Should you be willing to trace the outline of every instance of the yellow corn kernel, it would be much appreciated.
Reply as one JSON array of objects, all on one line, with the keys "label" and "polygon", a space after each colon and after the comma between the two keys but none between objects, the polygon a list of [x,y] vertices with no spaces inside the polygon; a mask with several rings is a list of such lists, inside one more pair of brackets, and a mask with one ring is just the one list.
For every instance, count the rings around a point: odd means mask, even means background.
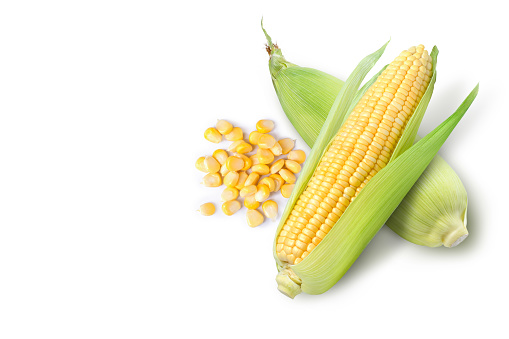
[{"label": "yellow corn kernel", "polygon": [[265,177],[261,179],[259,183],[262,184],[266,185],[269,189],[270,192],[274,192],[276,187],[276,184],[273,178],[267,177]]},{"label": "yellow corn kernel", "polygon": [[262,184],[258,184],[257,186],[257,190],[255,194],[255,200],[259,202],[263,202],[264,201],[269,197],[270,193],[270,191],[267,185]]},{"label": "yellow corn kernel", "polygon": [[204,135],[205,139],[209,141],[214,143],[218,143],[222,141],[222,136],[219,132],[218,130],[213,127],[212,127],[205,129]]},{"label": "yellow corn kernel", "polygon": [[274,160],[274,156],[272,152],[270,150],[266,149],[259,148],[256,154],[260,162],[260,164],[269,164],[273,162]]},{"label": "yellow corn kernel", "polygon": [[275,186],[274,192],[277,192],[285,183],[284,179],[278,174],[277,173],[275,174],[271,174],[269,177],[273,179],[275,183],[276,187]]},{"label": "yellow corn kernel", "polygon": [[287,157],[289,161],[290,160],[296,161],[297,163],[301,164],[305,161],[306,157],[306,155],[304,151],[300,150],[294,150],[289,152]]},{"label": "yellow corn kernel", "polygon": [[195,163],[195,167],[199,170],[203,172],[207,172],[207,170],[204,165],[204,163],[205,157],[201,156],[203,157],[199,157]]},{"label": "yellow corn kernel", "polygon": [[281,195],[285,198],[289,198],[293,189],[295,185],[296,184],[284,184],[281,188]]},{"label": "yellow corn kernel", "polygon": [[223,149],[218,149],[213,152],[212,156],[218,161],[220,165],[223,165],[228,157],[228,153]]},{"label": "yellow corn kernel", "polygon": [[253,145],[257,145],[261,135],[263,134],[257,131],[254,131],[249,134],[249,142]]},{"label": "yellow corn kernel", "polygon": [[239,177],[239,173],[235,171],[229,171],[224,178],[224,184],[229,187],[235,187],[237,184]]},{"label": "yellow corn kernel", "polygon": [[206,187],[217,187],[221,186],[222,182],[222,179],[220,174],[218,173],[207,173],[203,178],[202,184]]},{"label": "yellow corn kernel", "polygon": [[206,156],[204,160],[203,165],[207,172],[210,173],[215,173],[219,171],[221,166],[217,160],[214,157],[210,156]]},{"label": "yellow corn kernel", "polygon": [[240,191],[240,196],[244,198],[245,197],[252,195],[253,195],[256,193],[257,189],[255,185],[250,185],[248,186],[244,186]]},{"label": "yellow corn kernel", "polygon": [[222,177],[226,176],[226,173],[227,175],[229,171],[226,167],[226,163],[222,164],[222,165],[219,172],[220,173]]},{"label": "yellow corn kernel", "polygon": [[232,200],[230,201],[224,202],[222,205],[222,211],[223,211],[225,215],[230,216],[237,212],[241,207],[241,203],[237,200]]},{"label": "yellow corn kernel", "polygon": [[255,185],[257,184],[260,177],[260,174],[257,173],[253,171],[253,172],[249,174],[244,185],[246,186]]},{"label": "yellow corn kernel", "polygon": [[226,161],[226,168],[230,171],[238,171],[244,168],[244,161],[242,158],[235,156],[229,156]]},{"label": "yellow corn kernel", "polygon": [[258,211],[255,209],[249,209],[246,213],[246,217],[248,225],[251,227],[255,227],[260,225],[264,222],[264,218],[262,214]]},{"label": "yellow corn kernel", "polygon": [[252,163],[251,165],[255,165],[260,164],[260,161],[257,154],[255,154],[249,157],[251,159]]},{"label": "yellow corn kernel", "polygon": [[285,160],[284,159],[280,159],[276,161],[270,166],[270,172],[271,174],[275,174],[279,172],[279,170],[281,170],[285,164]]},{"label": "yellow corn kernel", "polygon": [[206,216],[210,216],[214,214],[216,210],[214,204],[209,202],[210,203],[205,203],[200,206],[199,210],[202,215]]},{"label": "yellow corn kernel", "polygon": [[270,150],[274,155],[275,156],[279,156],[283,154],[282,151],[282,147],[279,142],[276,142],[274,146],[270,148]]},{"label": "yellow corn kernel", "polygon": [[274,122],[270,120],[265,119],[257,122],[256,127],[257,131],[261,133],[268,133],[272,131],[274,127]]},{"label": "yellow corn kernel", "polygon": [[296,178],[294,174],[290,171],[287,169],[282,169],[278,172],[285,181],[286,182],[290,184],[294,184],[296,182]]},{"label": "yellow corn kernel", "polygon": [[277,142],[275,138],[272,135],[268,134],[262,134],[259,139],[258,141],[258,145],[260,148],[269,149],[273,147],[276,143]]},{"label": "yellow corn kernel", "polygon": [[239,190],[233,187],[226,187],[221,194],[221,201],[224,202],[237,199],[237,198],[239,195]]},{"label": "yellow corn kernel", "polygon": [[229,141],[238,141],[243,139],[243,133],[242,129],[238,127],[234,127],[229,133],[225,135],[225,139]]},{"label": "yellow corn kernel", "polygon": [[236,150],[240,144],[244,142],[243,140],[238,140],[236,141],[235,141],[231,144],[228,146],[227,150],[230,152],[236,152]]},{"label": "yellow corn kernel", "polygon": [[223,119],[219,120],[218,120],[216,124],[216,129],[223,135],[225,135],[231,132],[233,128],[233,125],[229,122]]},{"label": "yellow corn kernel", "polygon": [[300,172],[301,168],[300,164],[293,160],[286,160],[285,163],[285,167],[295,174]]},{"label": "yellow corn kernel", "polygon": [[264,164],[259,164],[252,166],[251,171],[257,173],[260,175],[265,175],[270,173],[270,170],[268,166]]},{"label": "yellow corn kernel", "polygon": [[242,154],[251,152],[253,149],[252,145],[244,141],[243,141],[237,146],[236,151],[236,152]]},{"label": "yellow corn kernel", "polygon": [[249,209],[254,210],[252,209],[256,209],[260,206],[260,202],[256,201],[255,196],[254,194],[250,195],[249,195],[244,198],[244,206]]},{"label": "yellow corn kernel", "polygon": [[247,179],[248,175],[245,171],[240,171],[239,173],[239,177],[237,183],[235,187],[236,188],[239,190],[241,190],[244,186]]},{"label": "yellow corn kernel", "polygon": [[283,138],[285,139],[281,139],[277,142],[281,145],[282,149],[282,154],[287,154],[293,149],[295,145],[295,141],[289,138]]},{"label": "yellow corn kernel", "polygon": [[274,221],[276,220],[278,212],[278,206],[276,202],[272,200],[266,200],[262,205],[262,209],[266,217]]},{"label": "yellow corn kernel", "polygon": [[243,160],[244,162],[244,167],[241,169],[244,171],[246,171],[251,168],[252,164],[252,162],[251,158],[246,156],[246,155],[238,153],[236,153],[235,156],[237,156]]}]

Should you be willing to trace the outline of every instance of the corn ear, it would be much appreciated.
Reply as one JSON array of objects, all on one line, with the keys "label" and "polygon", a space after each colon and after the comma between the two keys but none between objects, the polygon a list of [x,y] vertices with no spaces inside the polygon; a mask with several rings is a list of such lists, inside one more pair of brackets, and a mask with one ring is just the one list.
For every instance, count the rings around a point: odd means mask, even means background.
[{"label": "corn ear", "polygon": [[[363,59],[350,76],[341,90],[311,151],[283,213],[274,244],[274,255],[279,271],[277,279],[279,290],[292,298],[302,291],[309,294],[319,294],[325,292],[342,277],[392,213],[433,158],[468,108],[477,94],[477,86],[456,112],[422,140],[407,150],[403,148],[398,157],[391,158],[390,162],[373,177],[349,206],[322,241],[310,254],[297,264],[289,265],[280,261],[276,253],[276,239],[298,198],[302,194],[318,163],[333,137],[339,129],[356,93],[358,87],[365,76],[384,51],[385,46]],[[423,108],[415,111],[402,135],[416,132],[414,125],[419,124],[432,93],[436,76],[436,56],[438,52],[435,47],[431,54],[433,61],[433,75],[425,94],[418,105]]]},{"label": "corn ear", "polygon": [[[390,228],[401,237],[415,244],[432,247],[443,246],[452,247],[462,242],[468,234],[466,213],[467,209],[467,192],[458,176],[445,160],[437,155],[424,172],[386,224]],[[308,145],[312,148],[318,136],[319,130],[324,124],[333,102],[329,99],[339,92],[344,84],[339,79],[332,81],[329,75],[323,76],[323,72],[313,70],[314,78],[301,76],[296,79],[286,76],[286,72],[303,72],[301,68],[284,60],[281,50],[271,42],[271,38],[261,26],[268,41],[268,50],[270,55],[269,68],[273,84],[283,109],[298,132]],[[396,157],[404,150],[410,147],[417,132],[418,124],[416,124],[413,131],[404,135],[404,140],[400,142],[392,157]],[[371,84],[369,81],[357,93],[353,101],[357,102]],[[312,118],[314,122],[313,128],[308,128],[309,123],[298,118],[302,116]],[[281,67],[283,73],[279,72],[278,66],[283,59],[287,68]],[[342,124],[347,119],[348,113],[342,117]],[[374,78],[375,78],[386,68],[384,67]]]}]

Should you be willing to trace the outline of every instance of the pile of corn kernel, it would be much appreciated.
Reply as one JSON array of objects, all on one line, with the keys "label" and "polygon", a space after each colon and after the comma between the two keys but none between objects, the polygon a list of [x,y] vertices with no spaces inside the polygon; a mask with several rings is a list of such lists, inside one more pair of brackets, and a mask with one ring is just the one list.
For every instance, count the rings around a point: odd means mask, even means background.
[{"label": "pile of corn kernel", "polygon": [[[275,193],[279,191],[284,198],[288,198],[293,190],[296,177],[306,156],[303,150],[293,150],[296,141],[288,138],[277,140],[270,133],[274,128],[274,122],[270,120],[261,120],[256,123],[256,130],[249,134],[248,141],[244,141],[244,134],[241,128],[235,127],[229,122],[225,120],[218,120],[215,127],[207,128],[204,134],[206,140],[215,143],[220,143],[224,139],[232,142],[227,149],[216,149],[211,156],[203,156],[197,159],[195,165],[198,170],[207,173],[203,178],[202,184],[207,187],[220,187],[223,183],[226,187],[221,195],[222,207],[224,214],[231,216],[241,209],[242,205],[239,199],[243,197],[243,204],[247,208],[246,217],[249,226],[254,227],[261,225],[265,220],[264,216],[275,221],[278,213],[278,204],[273,200],[268,199],[271,193]],[[210,216],[214,214],[216,209],[213,203],[209,202],[201,205],[199,210],[202,215]],[[258,209],[261,203],[263,214]]]}]

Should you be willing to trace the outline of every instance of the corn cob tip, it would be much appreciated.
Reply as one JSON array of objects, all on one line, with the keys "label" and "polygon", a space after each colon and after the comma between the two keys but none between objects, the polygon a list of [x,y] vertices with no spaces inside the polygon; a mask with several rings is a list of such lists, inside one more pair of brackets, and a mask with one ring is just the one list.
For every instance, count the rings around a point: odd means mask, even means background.
[{"label": "corn cob tip", "polygon": [[278,285],[278,290],[284,294],[292,299],[297,295],[301,293],[301,281],[299,277],[289,268],[284,268],[286,269],[281,270],[276,277],[276,281]]}]

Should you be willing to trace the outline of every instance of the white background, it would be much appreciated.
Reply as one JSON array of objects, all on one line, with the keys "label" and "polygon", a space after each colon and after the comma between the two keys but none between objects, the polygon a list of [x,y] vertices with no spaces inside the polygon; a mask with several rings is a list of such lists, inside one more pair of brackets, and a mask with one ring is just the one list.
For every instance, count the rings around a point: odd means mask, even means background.
[{"label": "white background", "polygon": [[[508,262],[507,179],[508,70],[507,18],[500,2],[394,1],[225,2],[221,1],[88,1],[2,1],[0,14],[0,338],[220,338],[331,337],[352,338],[507,337]],[[457,248],[425,248],[403,241],[385,226],[340,282],[322,296],[298,295],[293,301],[276,290],[272,243],[277,223],[267,222],[253,230],[245,224],[245,208],[233,216],[202,217],[195,211],[201,203],[213,200],[219,208],[220,189],[206,189],[199,184],[203,175],[194,168],[195,159],[217,148],[203,139],[203,131],[223,117],[249,132],[260,118],[272,118],[277,124],[275,135],[297,138],[297,148],[309,150],[285,118],[271,84],[260,21],[263,15],[265,26],[290,62],[316,68],[345,79],[361,58],[392,39],[377,68],[390,61],[402,50],[419,43],[440,48],[436,88],[420,132],[428,132],[453,112],[478,81],[480,95],[440,152],[460,175],[469,194],[468,227],[471,235]]]}]

